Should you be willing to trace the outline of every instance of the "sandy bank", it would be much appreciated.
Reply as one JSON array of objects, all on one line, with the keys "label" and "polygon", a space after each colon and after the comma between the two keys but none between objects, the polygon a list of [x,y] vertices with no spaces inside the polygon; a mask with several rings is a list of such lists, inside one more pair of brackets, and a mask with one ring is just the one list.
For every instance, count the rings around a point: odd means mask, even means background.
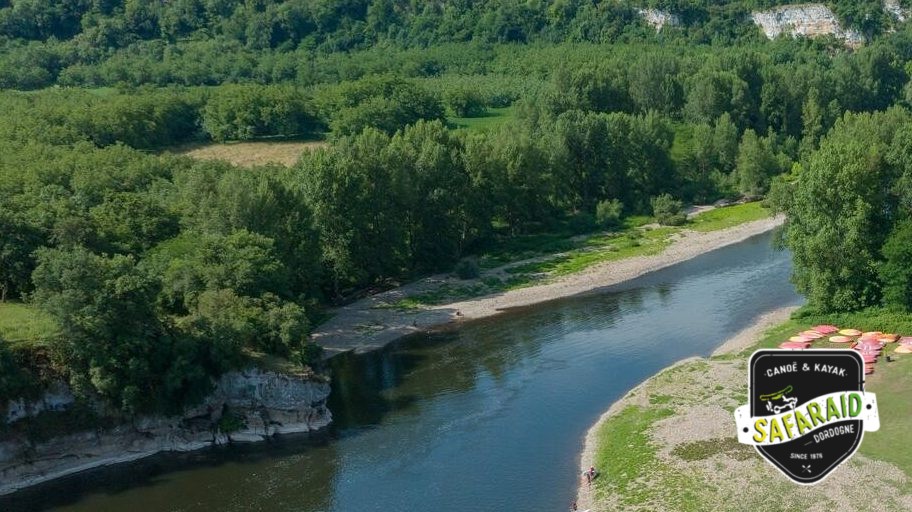
[{"label": "sandy bank", "polygon": [[334,317],[319,327],[313,334],[313,340],[325,348],[328,356],[347,351],[363,352],[378,349],[395,340],[412,333],[436,328],[455,322],[489,317],[510,309],[524,307],[591,292],[679,263],[697,256],[769,231],[782,224],[783,217],[774,217],[746,223],[726,229],[708,232],[685,230],[676,235],[672,244],[659,254],[635,257],[599,264],[577,273],[561,277],[546,283],[491,295],[414,310],[404,310],[388,307],[401,299],[430,291],[442,285],[449,278],[444,275],[433,276],[402,287],[372,296],[336,310]]}]

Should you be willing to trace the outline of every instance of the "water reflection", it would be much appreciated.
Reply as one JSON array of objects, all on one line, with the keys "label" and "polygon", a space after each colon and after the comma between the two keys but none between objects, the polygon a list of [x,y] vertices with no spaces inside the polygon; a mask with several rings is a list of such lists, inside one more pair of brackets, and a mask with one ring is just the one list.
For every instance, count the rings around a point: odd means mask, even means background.
[{"label": "water reflection", "polygon": [[[160,469],[152,474],[141,465],[114,470],[122,484],[105,484],[105,477],[48,486],[15,497],[21,507],[23,496],[31,496],[30,507],[43,508],[69,503],[59,510],[128,510],[135,512],[158,510],[382,511],[565,510],[574,491],[576,458],[584,431],[612,402],[636,384],[672,362],[693,355],[706,354],[765,311],[800,302],[788,281],[789,255],[771,250],[767,235],[733,246],[584,298],[556,302],[465,325],[455,331],[415,336],[385,350],[362,356],[344,356],[333,361],[334,382],[330,405],[336,420],[332,431],[321,439],[284,438],[271,444],[161,458]],[[50,493],[67,495],[67,499],[49,499]]]}]

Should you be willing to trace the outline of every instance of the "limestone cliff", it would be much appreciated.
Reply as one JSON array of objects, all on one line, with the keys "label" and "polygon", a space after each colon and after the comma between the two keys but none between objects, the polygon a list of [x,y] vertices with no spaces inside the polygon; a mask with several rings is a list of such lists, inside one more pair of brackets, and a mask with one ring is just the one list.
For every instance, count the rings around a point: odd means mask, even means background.
[{"label": "limestone cliff", "polygon": [[[143,417],[132,422],[109,428],[78,431],[37,443],[21,434],[0,435],[0,494],[8,493],[31,485],[95,467],[135,460],[164,451],[188,451],[231,442],[255,442],[276,434],[314,431],[330,425],[332,415],[325,404],[331,390],[329,384],[321,380],[250,369],[226,374],[218,381],[214,391],[204,403],[175,417]],[[7,425],[11,427],[16,422],[43,412],[64,410],[73,403],[72,393],[60,382],[39,401],[28,403],[20,401],[9,404],[6,416]],[[221,432],[220,425],[235,425],[232,432]],[[231,422],[222,421],[226,412],[231,415]]]},{"label": "limestone cliff", "polygon": [[822,4],[798,4],[782,6],[765,11],[753,12],[752,17],[754,23],[760,27],[768,38],[773,39],[783,34],[790,35],[794,37],[811,37],[831,35],[843,40],[850,46],[858,46],[864,43],[865,39],[862,34],[852,29],[845,29],[841,26],[837,17],[829,8]]},{"label": "limestone cliff", "polygon": [[643,17],[646,22],[655,28],[657,32],[661,31],[664,26],[675,26],[680,25],[681,21],[677,15],[669,12],[655,9],[638,9],[637,12]]}]

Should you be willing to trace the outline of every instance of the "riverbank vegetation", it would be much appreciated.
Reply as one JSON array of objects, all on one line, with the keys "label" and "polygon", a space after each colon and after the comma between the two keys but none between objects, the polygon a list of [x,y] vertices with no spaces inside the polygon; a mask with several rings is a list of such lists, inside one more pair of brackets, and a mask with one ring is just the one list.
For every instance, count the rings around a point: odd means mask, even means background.
[{"label": "riverbank vegetation", "polygon": [[[250,362],[249,354],[266,354],[307,366],[320,358],[306,336],[327,308],[432,272],[449,272],[468,257],[483,269],[535,255],[563,252],[485,286],[521,286],[535,276],[574,272],[601,261],[660,249],[675,227],[620,235],[616,232],[645,222],[682,223],[682,205],[765,195],[793,218],[802,219],[790,198],[819,194],[803,177],[824,183],[826,163],[871,154],[877,180],[899,169],[905,132],[911,32],[883,17],[861,17],[844,2],[833,2],[847,23],[863,25],[873,42],[854,52],[831,40],[767,40],[742,16],[754,2],[648,4],[681,11],[684,23],[657,33],[640,19],[632,2],[527,4],[505,1],[421,7],[398,1],[207,3],[190,0],[162,4],[22,1],[0,7],[0,106],[6,115],[0,131],[0,301],[19,301],[45,312],[57,328],[42,353],[40,377],[65,377],[81,397],[102,399],[126,414],[176,409],[205,395],[214,375]],[[191,144],[316,139],[326,142],[278,165],[267,156],[237,165],[175,154]],[[865,274],[875,284],[903,274],[903,230],[867,233],[893,202],[873,205],[853,241],[884,264]],[[761,216],[759,205],[708,213],[689,227],[708,231]],[[860,298],[837,298],[839,304],[868,304],[903,293],[873,284]],[[841,285],[843,277],[818,279],[805,272],[806,290],[823,283],[815,298]],[[838,147],[868,127],[876,138],[855,139],[853,152]],[[859,201],[842,201],[834,211],[868,211]],[[789,230],[820,225],[810,213]],[[8,360],[27,368],[36,356]],[[838,252],[852,266],[855,250]]]}]

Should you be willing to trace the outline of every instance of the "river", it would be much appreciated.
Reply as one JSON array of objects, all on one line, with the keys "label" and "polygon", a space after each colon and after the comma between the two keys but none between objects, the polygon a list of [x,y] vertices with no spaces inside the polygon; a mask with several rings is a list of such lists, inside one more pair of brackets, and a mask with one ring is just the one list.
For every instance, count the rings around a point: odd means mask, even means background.
[{"label": "river", "polygon": [[576,492],[578,456],[585,431],[617,398],[664,367],[688,356],[708,354],[763,313],[802,302],[787,279],[791,269],[789,254],[772,249],[768,233],[585,297],[557,301],[465,325],[452,332],[414,336],[384,350],[366,355],[335,358],[331,404],[336,421],[331,431],[316,437],[292,436],[257,445],[227,447],[188,454],[159,456],[137,463],[98,470],[33,488],[0,500],[0,509],[83,511],[371,511],[566,511]]}]

